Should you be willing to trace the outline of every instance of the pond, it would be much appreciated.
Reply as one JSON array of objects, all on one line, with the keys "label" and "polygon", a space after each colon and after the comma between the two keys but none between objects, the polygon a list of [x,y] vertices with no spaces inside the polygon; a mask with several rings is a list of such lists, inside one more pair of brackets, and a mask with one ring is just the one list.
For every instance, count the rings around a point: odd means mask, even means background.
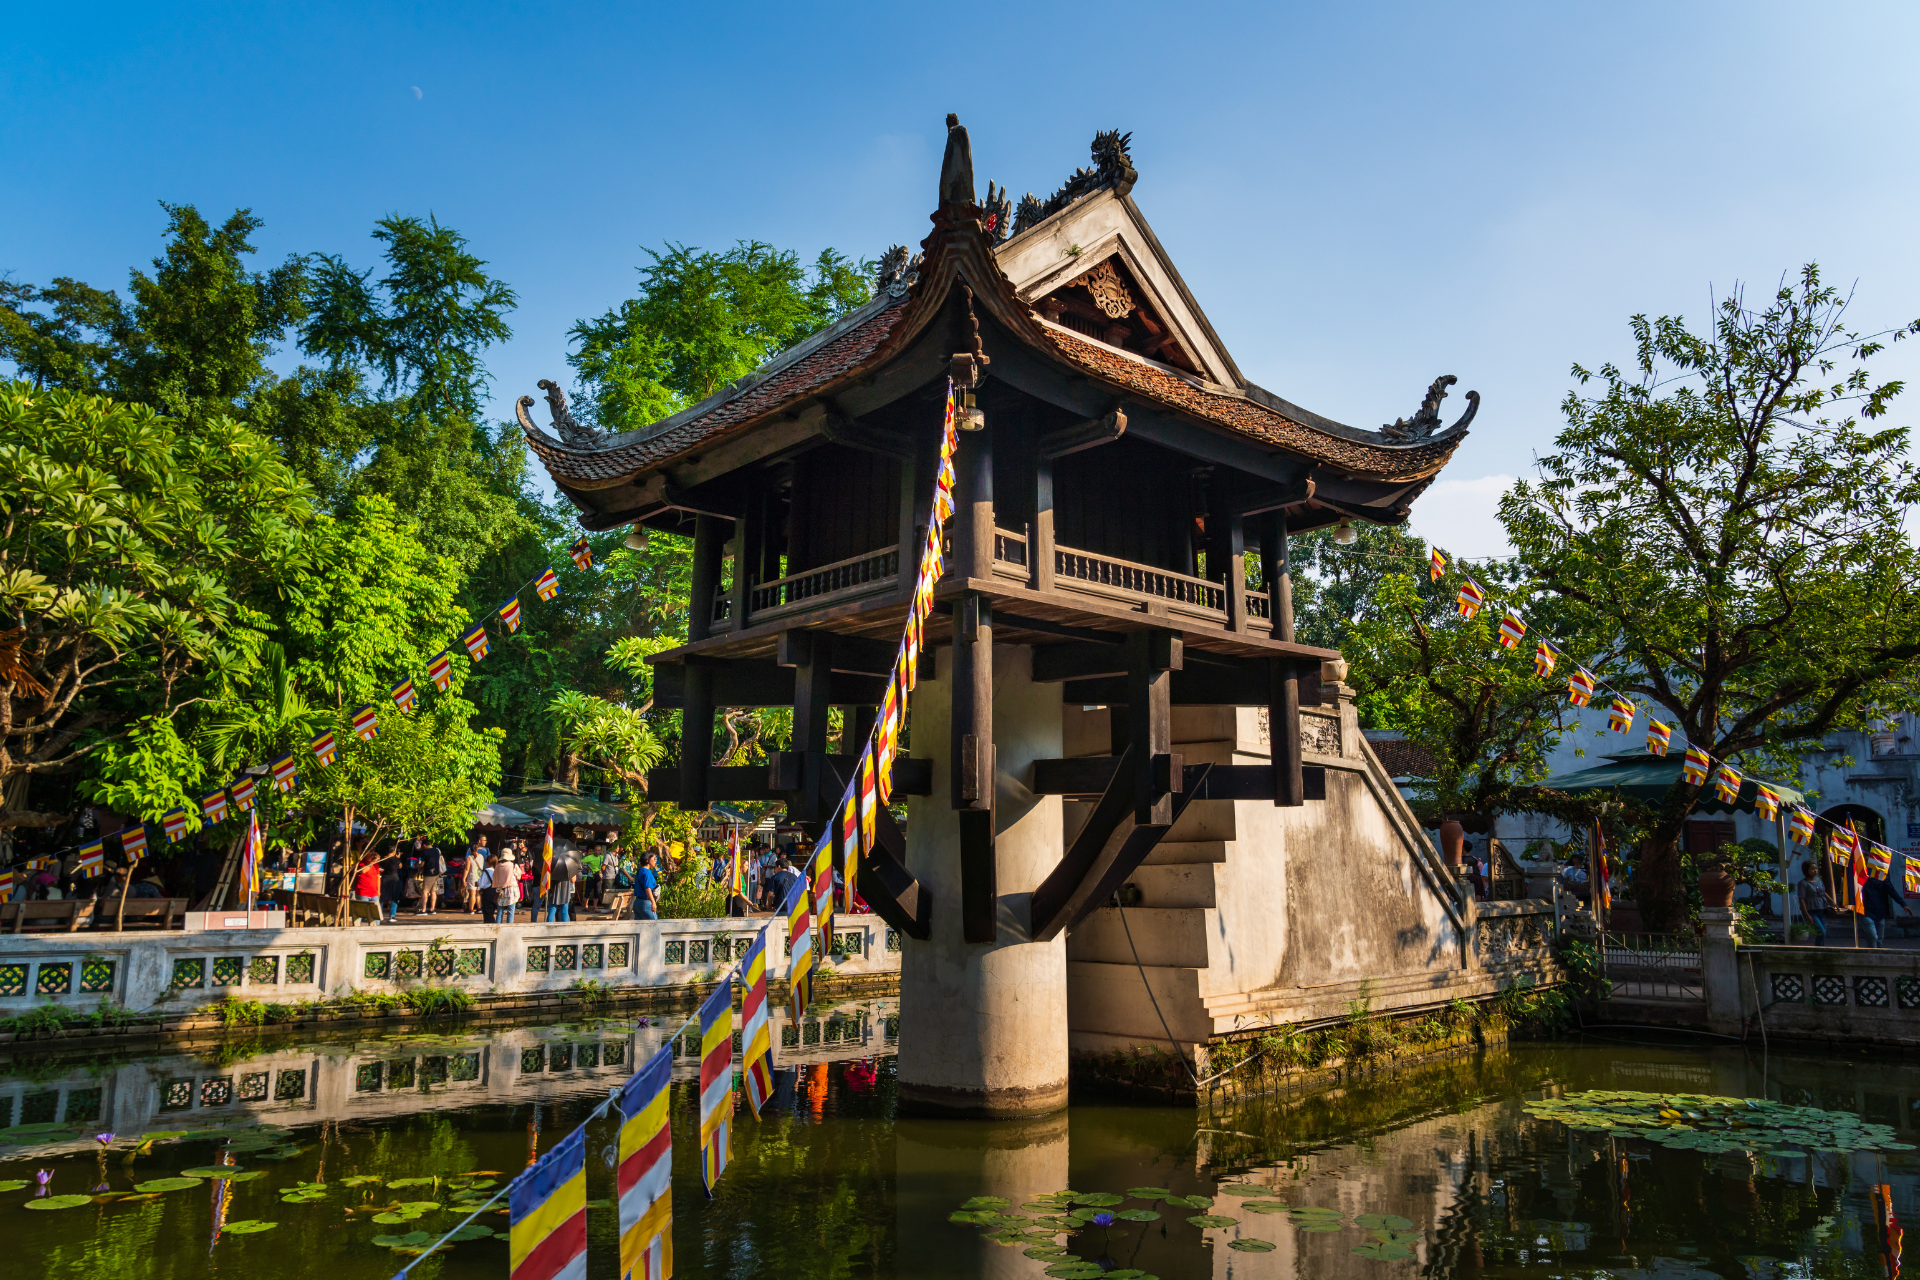
[{"label": "pond", "polygon": [[[693,1045],[676,1058],[674,1263],[679,1278],[772,1276],[1380,1278],[1486,1275],[1699,1278],[1886,1277],[1880,1195],[1900,1222],[1915,1214],[1920,1070],[1903,1065],[1619,1039],[1513,1046],[1289,1098],[1263,1098],[1212,1111],[1086,1101],[1042,1122],[999,1123],[894,1118],[891,1002],[868,1000],[780,1027],[779,1097],[768,1114],[736,1116],[733,1161],[714,1200],[700,1189]],[[12,1274],[54,1277],[389,1277],[411,1259],[392,1243],[447,1230],[572,1128],[661,1043],[662,1027],[608,1019],[547,1027],[462,1027],[380,1039],[272,1040],[200,1058],[169,1052],[126,1061],[19,1059],[0,1074],[0,1218]],[[589,1274],[617,1274],[610,1120],[588,1130]],[[485,1234],[416,1261],[415,1277],[503,1277],[509,1268],[505,1239]],[[1719,1110],[1702,1095],[1774,1100],[1781,1108]],[[1813,1121],[1785,1106],[1821,1108],[1847,1118]],[[476,1221],[504,1233],[503,1212]]]}]

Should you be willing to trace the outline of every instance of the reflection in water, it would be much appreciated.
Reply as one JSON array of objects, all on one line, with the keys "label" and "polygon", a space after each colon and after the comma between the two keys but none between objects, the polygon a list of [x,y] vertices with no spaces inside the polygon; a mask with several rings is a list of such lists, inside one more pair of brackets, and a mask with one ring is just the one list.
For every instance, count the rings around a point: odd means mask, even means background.
[{"label": "reflection in water", "polygon": [[[1850,1071],[1829,1060],[1603,1042],[1516,1048],[1296,1097],[1247,1100],[1220,1111],[1082,1103],[1060,1116],[1025,1122],[894,1120],[890,1001],[843,1004],[809,1026],[780,1026],[775,1103],[758,1121],[738,1111],[734,1158],[715,1200],[699,1190],[695,1088],[675,1087],[676,1274],[682,1277],[838,1276],[1041,1277],[1052,1262],[985,1239],[986,1227],[947,1221],[970,1196],[1001,1196],[1014,1214],[1037,1193],[1154,1188],[1213,1200],[1207,1209],[1128,1200],[1161,1216],[1063,1238],[1071,1258],[1163,1277],[1310,1280],[1586,1276],[1751,1279],[1889,1275],[1874,1190],[1885,1185],[1896,1221],[1916,1215],[1914,1160],[1898,1153],[1703,1154],[1568,1130],[1523,1112],[1523,1099],[1594,1087],[1766,1097],[1859,1114],[1912,1135],[1920,1070],[1892,1065]],[[399,1203],[449,1204],[463,1194],[446,1177],[505,1180],[574,1126],[673,1029],[611,1021],[357,1041],[289,1041],[223,1064],[174,1054],[118,1063],[26,1063],[0,1083],[0,1185],[0,1224],[25,1275],[143,1276],[390,1277],[399,1259],[371,1241],[416,1228],[440,1232],[459,1220],[447,1207],[384,1226]],[[55,1211],[30,1211],[32,1169],[50,1169],[52,1196],[133,1186],[223,1164],[259,1176]],[[589,1130],[590,1228],[591,1275],[614,1276],[613,1123]],[[439,1277],[499,1276],[507,1262],[504,1242],[481,1238],[427,1264]],[[129,1140],[157,1131],[188,1134],[137,1153]],[[676,1078],[690,1083],[697,1067],[691,1051],[677,1059]],[[1205,1211],[1233,1221],[1207,1230],[1185,1221]],[[91,1135],[107,1128],[121,1135],[103,1152]]]}]

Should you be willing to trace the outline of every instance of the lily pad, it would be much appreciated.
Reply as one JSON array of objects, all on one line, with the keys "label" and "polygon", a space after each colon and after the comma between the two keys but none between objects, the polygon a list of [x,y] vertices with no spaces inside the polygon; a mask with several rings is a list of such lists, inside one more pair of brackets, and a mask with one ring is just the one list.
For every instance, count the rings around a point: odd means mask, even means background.
[{"label": "lily pad", "polygon": [[1342,1231],[1346,1227],[1339,1221],[1314,1221],[1295,1221],[1296,1229],[1304,1232],[1327,1233]]},{"label": "lily pad", "polygon": [[1186,1219],[1187,1223],[1207,1229],[1220,1228],[1236,1225],[1237,1218],[1219,1215],[1196,1215]]},{"label": "lily pad", "polygon": [[1046,1268],[1044,1274],[1063,1280],[1093,1280],[1106,1274],[1105,1269],[1095,1263],[1085,1262],[1066,1262],[1053,1265]]},{"label": "lily pad", "polygon": [[[442,1207],[440,1203],[432,1201],[401,1202],[397,1207],[401,1210],[408,1211],[423,1212],[437,1210]],[[595,1202],[589,1201],[587,1207],[591,1208],[596,1207],[604,1208],[608,1207],[609,1202],[605,1201]]]},{"label": "lily pad", "polygon": [[1166,1203],[1171,1206],[1204,1209],[1211,1208],[1213,1203],[1212,1198],[1198,1195],[1184,1196],[1171,1196],[1166,1197]]},{"label": "lily pad", "polygon": [[1351,1252],[1357,1255],[1378,1260],[1404,1260],[1414,1257],[1413,1251],[1409,1246],[1394,1244],[1376,1243],[1352,1248]]},{"label": "lily pad", "polygon": [[31,1210],[56,1210],[76,1207],[92,1203],[92,1197],[88,1195],[61,1195],[30,1200],[24,1207]]},{"label": "lily pad", "polygon": [[228,1182],[244,1182],[254,1180],[265,1176],[265,1171],[259,1171],[255,1170],[223,1175]]},{"label": "lily pad", "polygon": [[0,1181],[0,1193],[9,1192],[25,1188],[30,1184],[27,1180],[7,1180],[5,1181]]},{"label": "lily pad", "polygon": [[1036,1259],[1047,1260],[1061,1259],[1069,1256],[1068,1251],[1063,1247],[1056,1245],[1041,1245],[1029,1248],[1024,1251],[1025,1256]]},{"label": "lily pad", "polygon": [[182,1176],[204,1179],[213,1178],[229,1179],[245,1171],[238,1166],[201,1166],[180,1171]]},{"label": "lily pad", "polygon": [[1217,1191],[1221,1194],[1241,1198],[1256,1198],[1268,1196],[1272,1193],[1273,1188],[1247,1184],[1232,1184],[1218,1187]]},{"label": "lily pad", "polygon": [[1276,1201],[1243,1201],[1240,1207],[1243,1211],[1256,1213],[1269,1214],[1286,1213],[1290,1212],[1290,1206],[1284,1202]]},{"label": "lily pad", "polygon": [[257,1220],[240,1220],[226,1224],[224,1231],[235,1234],[249,1234],[258,1233],[274,1229],[280,1224],[276,1222]]},{"label": "lily pad", "polygon": [[1153,1187],[1136,1187],[1127,1189],[1125,1196],[1152,1201],[1165,1199],[1172,1195],[1170,1189]]},{"label": "lily pad", "polygon": [[1114,1217],[1118,1220],[1137,1222],[1146,1222],[1160,1220],[1161,1214],[1157,1211],[1141,1209],[1127,1209],[1114,1212]]},{"label": "lily pad", "polygon": [[1412,1244],[1417,1242],[1423,1237],[1419,1231],[1403,1231],[1382,1229],[1370,1233],[1374,1239],[1382,1243],[1391,1244]]},{"label": "lily pad", "polygon": [[953,1223],[971,1225],[979,1225],[992,1222],[994,1215],[992,1210],[955,1210],[950,1215],[948,1221]]},{"label": "lily pad", "polygon": [[1088,1193],[1075,1196],[1072,1201],[1076,1205],[1095,1207],[1108,1207],[1123,1203],[1125,1197],[1109,1193]]},{"label": "lily pad", "polygon": [[352,1175],[338,1179],[343,1186],[354,1187],[374,1183],[380,1183],[384,1180],[378,1175]]},{"label": "lily pad", "polygon": [[1415,1227],[1412,1221],[1400,1216],[1387,1214],[1364,1214],[1356,1217],[1353,1223],[1358,1227],[1371,1230],[1383,1229],[1393,1231],[1407,1231]]},{"label": "lily pad", "polygon": [[468,1240],[492,1237],[497,1234],[493,1228],[475,1223],[471,1223],[462,1226],[451,1233],[447,1238],[453,1242],[463,1242]]},{"label": "lily pad", "polygon": [[181,1176],[151,1180],[134,1185],[136,1191],[151,1193],[185,1189],[202,1185],[204,1180],[198,1177]]},{"label": "lily pad", "polygon": [[1246,1252],[1258,1252],[1262,1253],[1272,1251],[1277,1247],[1274,1243],[1255,1238],[1240,1238],[1228,1242],[1228,1247],[1234,1250]]},{"label": "lily pad", "polygon": [[425,1186],[435,1184],[439,1179],[432,1177],[413,1177],[394,1180],[386,1182],[387,1187],[394,1189],[399,1189],[412,1186]]},{"label": "lily pad", "polygon": [[416,1220],[421,1214],[412,1212],[399,1212],[389,1211],[374,1215],[372,1221],[385,1225],[391,1225]]},{"label": "lily pad", "polygon": [[424,1231],[416,1231],[401,1235],[385,1235],[373,1237],[372,1243],[381,1247],[394,1248],[415,1248],[432,1242],[436,1238]]}]

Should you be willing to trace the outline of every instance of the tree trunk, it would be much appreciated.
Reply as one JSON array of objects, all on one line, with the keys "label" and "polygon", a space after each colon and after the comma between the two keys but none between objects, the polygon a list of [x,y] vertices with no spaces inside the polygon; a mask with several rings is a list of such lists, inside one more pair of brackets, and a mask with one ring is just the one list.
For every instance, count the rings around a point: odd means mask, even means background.
[{"label": "tree trunk", "polygon": [[569,787],[577,787],[580,762],[579,756],[572,751],[562,748],[556,758],[554,766],[554,779],[556,783]]}]

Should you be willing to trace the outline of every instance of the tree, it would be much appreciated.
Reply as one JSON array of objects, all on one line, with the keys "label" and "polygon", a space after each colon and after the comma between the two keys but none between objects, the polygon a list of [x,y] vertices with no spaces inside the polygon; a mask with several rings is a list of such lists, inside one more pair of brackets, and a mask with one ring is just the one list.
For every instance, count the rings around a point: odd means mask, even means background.
[{"label": "tree", "polygon": [[1352,526],[1356,542],[1343,546],[1333,540],[1333,530],[1322,529],[1289,540],[1297,639],[1304,644],[1343,651],[1354,628],[1362,622],[1382,616],[1382,610],[1398,615],[1398,603],[1380,598],[1381,587],[1390,575],[1420,573],[1426,561],[1426,547],[1404,527],[1359,523]]},{"label": "tree", "polygon": [[[1436,775],[1420,783],[1433,810],[1433,824],[1446,814],[1487,816],[1516,807],[1535,808],[1533,796],[1522,788],[1546,776],[1549,753],[1567,728],[1565,684],[1534,675],[1532,642],[1505,649],[1497,640],[1502,607],[1491,603],[1470,620],[1460,617],[1454,606],[1456,578],[1443,579],[1437,588],[1423,571],[1385,575],[1377,588],[1372,609],[1351,627],[1343,653],[1349,660],[1366,724],[1398,730],[1435,759]],[[1495,591],[1506,585],[1495,565],[1456,564],[1455,569]]]},{"label": "tree", "polygon": [[808,269],[795,254],[758,241],[743,241],[719,253],[670,244],[662,251],[647,250],[653,263],[641,269],[640,293],[594,320],[580,320],[570,332],[577,349],[569,359],[587,393],[584,407],[605,430],[623,431],[645,426],[709,396],[778,353],[870,300],[873,263],[852,261],[829,248]]},{"label": "tree", "polygon": [[[1581,388],[1599,382],[1599,394],[1569,393],[1556,452],[1540,461],[1541,480],[1517,484],[1502,502],[1502,520],[1537,588],[1557,596],[1567,635],[1608,683],[1641,699],[1713,756],[1792,777],[1798,748],[1840,726],[1857,726],[1907,699],[1920,655],[1920,559],[1903,523],[1920,490],[1904,428],[1865,428],[1886,414],[1902,383],[1870,379],[1866,365],[1892,340],[1920,331],[1920,323],[1864,337],[1846,327],[1847,302],[1809,266],[1754,308],[1739,289],[1718,304],[1710,332],[1696,335],[1680,317],[1632,318],[1636,357],[1631,368],[1573,369]],[[1673,928],[1685,915],[1676,840],[1702,788],[1674,785],[1641,845],[1635,895],[1653,928]]]},{"label": "tree", "polygon": [[191,434],[147,408],[61,391],[35,393],[24,383],[0,386],[0,610],[6,625],[0,632],[0,828],[51,825],[61,817],[25,807],[28,778],[73,769],[124,723],[138,717],[166,716],[215,694],[256,662],[265,621],[244,602],[292,570],[313,517],[306,488],[266,442],[230,419],[213,419]]}]

